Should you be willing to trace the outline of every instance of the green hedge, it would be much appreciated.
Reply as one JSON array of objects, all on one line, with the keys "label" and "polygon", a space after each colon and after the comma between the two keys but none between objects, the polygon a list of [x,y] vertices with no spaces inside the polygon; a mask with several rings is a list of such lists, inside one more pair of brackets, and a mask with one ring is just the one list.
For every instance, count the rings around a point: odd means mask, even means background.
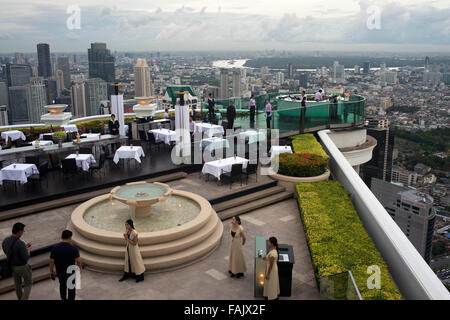
[{"label": "green hedge", "polygon": [[297,153],[293,154],[287,153],[283,153],[279,155],[279,168],[278,173],[284,175],[295,177],[312,177],[317,176],[323,174],[326,170],[328,165],[328,161],[324,157],[313,154],[305,153]]},{"label": "green hedge", "polygon": [[323,149],[320,143],[316,139],[313,134],[300,134],[289,138],[292,140],[293,151],[296,153],[309,153],[318,155],[324,157],[328,162],[329,157],[327,153]]},{"label": "green hedge", "polygon": [[[397,300],[402,298],[396,286],[390,277],[385,263],[366,231],[355,210],[347,191],[336,181],[323,181],[314,183],[299,183],[296,187],[302,221],[309,246],[314,270],[317,281],[322,277],[344,272],[351,270],[363,300]],[[381,289],[368,289],[366,283],[370,274],[365,273],[370,265],[377,265],[381,271]]]}]

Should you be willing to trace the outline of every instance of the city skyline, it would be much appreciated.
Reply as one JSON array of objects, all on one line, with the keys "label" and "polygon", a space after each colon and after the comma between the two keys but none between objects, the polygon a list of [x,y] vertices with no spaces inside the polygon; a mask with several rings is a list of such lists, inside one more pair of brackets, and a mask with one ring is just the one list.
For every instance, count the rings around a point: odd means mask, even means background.
[{"label": "city skyline", "polygon": [[[14,2],[6,0],[0,18],[0,52],[34,52],[32,42],[50,43],[53,52],[83,52],[92,42],[106,42],[113,51],[137,51],[156,50],[160,51],[213,50],[262,50],[267,49],[290,50],[318,50],[355,51],[386,50],[450,52],[449,22],[450,10],[445,1],[426,2],[421,0],[413,2],[363,1],[346,0],[336,3],[329,1],[295,3],[287,0],[278,1],[276,5],[266,0],[253,2],[243,1],[167,1],[154,1],[151,6],[142,1],[136,1],[125,6],[118,1],[79,1],[75,3],[61,1],[56,4],[47,0]],[[72,14],[69,8],[74,5],[80,8],[80,29],[68,29],[67,20]],[[369,29],[368,24],[377,22],[371,18],[379,13],[379,25]]]}]

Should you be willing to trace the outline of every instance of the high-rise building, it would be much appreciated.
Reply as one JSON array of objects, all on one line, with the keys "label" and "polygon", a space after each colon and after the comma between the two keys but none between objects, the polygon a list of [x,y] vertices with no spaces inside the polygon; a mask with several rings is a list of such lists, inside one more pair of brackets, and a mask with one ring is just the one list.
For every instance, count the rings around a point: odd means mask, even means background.
[{"label": "high-rise building", "polygon": [[356,74],[360,74],[360,66],[359,65],[355,65],[354,68],[354,73]]},{"label": "high-rise building", "polygon": [[423,80],[424,84],[438,85],[441,81],[443,77],[441,72],[431,71],[425,71],[423,74]]},{"label": "high-rise building", "polygon": [[38,64],[38,76],[46,78],[52,76],[52,67],[51,62],[49,45],[44,43],[39,43],[41,44],[37,44]]},{"label": "high-rise building", "polygon": [[339,62],[338,61],[334,61],[332,71],[333,72],[332,77],[332,81],[335,83],[344,83],[345,81],[345,70],[344,65],[339,64]]},{"label": "high-rise building", "polygon": [[84,85],[85,89],[86,105],[86,116],[96,115],[100,114],[100,105],[102,100],[107,100],[108,98],[107,88],[107,84],[104,80],[97,78],[93,78],[85,81]]},{"label": "high-rise building", "polygon": [[397,84],[397,72],[393,71],[382,71],[380,75],[380,81],[381,85],[393,85]]},{"label": "high-rise building", "polygon": [[392,169],[391,181],[397,183],[401,184],[405,186],[411,186],[416,184],[418,179],[418,177],[417,173],[406,170],[398,166],[393,166]]},{"label": "high-rise building", "polygon": [[433,198],[426,194],[417,191],[413,189],[408,188],[373,178],[371,190],[393,219],[428,264],[430,262],[431,256],[431,251],[434,228],[435,220],[435,214],[432,208],[433,204]]},{"label": "high-rise building", "polygon": [[279,85],[283,84],[285,79],[284,78],[284,72],[277,72],[276,75],[276,83]]},{"label": "high-rise building", "polygon": [[232,96],[235,97],[241,97],[242,93],[241,88],[241,73],[239,69],[233,69],[232,80]]},{"label": "high-rise building", "polygon": [[98,78],[102,79],[108,83],[111,83],[115,81],[115,59],[114,57],[106,46],[106,43],[92,43],[90,49],[88,49],[89,71],[89,78]]},{"label": "high-rise building", "polygon": [[308,86],[308,74],[305,72],[301,73],[300,73],[299,77],[300,87],[305,88],[309,87]]},{"label": "high-rise building", "polygon": [[229,97],[228,77],[228,69],[221,69],[220,74],[220,99],[228,99]]},{"label": "high-rise building", "polygon": [[57,58],[57,65],[56,69],[58,69],[62,71],[63,72],[64,88],[69,89],[71,84],[70,69],[69,58],[66,56],[61,56]]},{"label": "high-rise building", "polygon": [[293,64],[289,63],[288,66],[288,79],[294,79],[295,75],[295,66]]},{"label": "high-rise building", "polygon": [[24,124],[30,122],[31,96],[30,86],[28,83],[27,85],[17,86],[12,86],[8,88],[9,101],[8,118],[9,123],[13,125],[16,124]]},{"label": "high-rise building", "polygon": [[150,69],[145,59],[137,59],[137,62],[134,68],[135,82],[135,97],[147,97],[153,95],[153,88],[151,79],[150,74]]},{"label": "high-rise building", "polygon": [[0,106],[8,106],[8,87],[6,83],[7,82],[0,82]]},{"label": "high-rise building", "polygon": [[43,106],[47,105],[47,100],[46,89],[43,77],[36,77],[30,79],[30,93],[31,97],[30,110],[30,123],[40,123],[40,119],[42,115],[46,112]]},{"label": "high-rise building", "polygon": [[450,73],[443,73],[443,81],[446,85],[450,85]]},{"label": "high-rise building", "polygon": [[6,67],[6,75],[7,83],[8,87],[28,85],[32,76],[32,70],[30,66],[25,64],[7,64]]},{"label": "high-rise building", "polygon": [[427,55],[425,59],[425,63],[424,65],[425,71],[428,71],[429,69],[430,63],[430,59]]},{"label": "high-rise building", "polygon": [[44,83],[46,88],[47,102],[47,104],[54,104],[56,99],[59,95],[60,93],[58,89],[58,86],[56,78],[53,77],[51,78],[44,79]]},{"label": "high-rise building", "polygon": [[83,82],[75,82],[71,89],[71,96],[72,108],[73,114],[75,118],[84,117],[86,116],[86,104],[85,87]]},{"label": "high-rise building", "polygon": [[15,53],[14,56],[14,63],[17,64],[25,64],[25,61],[23,53]]},{"label": "high-rise building", "polygon": [[368,122],[367,135],[369,135],[377,140],[377,144],[372,153],[372,157],[370,161],[361,165],[361,175],[363,180],[370,189],[372,178],[377,178],[384,181],[391,181],[393,160],[394,140],[394,134],[389,129],[389,123],[387,118],[365,118]]},{"label": "high-rise building", "polygon": [[8,118],[8,113],[7,111],[8,109],[6,105],[0,105],[0,126],[5,126],[9,125]]},{"label": "high-rise building", "polygon": [[370,74],[370,62],[364,62],[363,65],[363,74]]},{"label": "high-rise building", "polygon": [[64,78],[63,71],[59,69],[57,69],[55,73],[55,77],[57,84],[57,88],[58,92],[60,92],[65,89],[64,82]]}]

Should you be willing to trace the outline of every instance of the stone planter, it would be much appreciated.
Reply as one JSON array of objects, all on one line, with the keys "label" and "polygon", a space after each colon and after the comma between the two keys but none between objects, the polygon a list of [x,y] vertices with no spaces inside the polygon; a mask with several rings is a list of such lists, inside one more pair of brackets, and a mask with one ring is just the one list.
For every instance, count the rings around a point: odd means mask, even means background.
[{"label": "stone planter", "polygon": [[282,186],[286,188],[286,191],[293,192],[295,197],[296,194],[295,189],[295,184],[297,183],[314,182],[329,180],[330,172],[328,168],[323,174],[317,176],[311,177],[295,177],[283,175],[276,173],[271,169],[273,168],[268,168],[269,177],[274,180],[278,181],[278,185]]}]

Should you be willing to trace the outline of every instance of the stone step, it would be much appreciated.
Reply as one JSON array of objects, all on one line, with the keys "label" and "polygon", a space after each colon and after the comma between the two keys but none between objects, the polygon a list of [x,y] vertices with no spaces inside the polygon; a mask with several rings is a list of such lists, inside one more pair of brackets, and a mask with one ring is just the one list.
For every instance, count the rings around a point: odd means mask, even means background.
[{"label": "stone step", "polygon": [[219,212],[218,211],[218,215],[221,220],[225,220],[233,217],[234,216],[249,212],[260,208],[265,207],[284,200],[293,197],[293,193],[291,192],[284,191],[271,196],[270,196],[241,205]]},{"label": "stone step", "polygon": [[[47,266],[36,269],[32,271],[32,277],[33,283],[37,283],[37,282],[49,279],[51,277],[49,269]],[[0,280],[0,294],[1,294],[15,290],[14,280],[11,276],[11,278]]]},{"label": "stone step", "polygon": [[270,188],[259,191],[230,200],[226,201],[213,205],[214,211],[218,212],[222,211],[248,203],[257,200],[285,191],[285,188],[280,186],[276,186]]},{"label": "stone step", "polygon": [[[215,213],[213,213],[205,225],[199,230],[192,234],[176,240],[156,244],[146,245],[138,245],[143,258],[154,257],[171,254],[194,246],[205,240],[213,234],[217,228],[217,224],[221,222]],[[73,235],[72,239],[74,244],[81,249],[87,252],[104,256],[122,258],[125,256],[125,242],[121,245],[109,244],[98,242],[84,237],[73,228],[70,229],[73,230]]]},{"label": "stone step", "polygon": [[[162,256],[144,258],[144,263],[148,272],[164,270],[176,267],[179,268],[191,263],[196,262],[197,258],[203,257],[213,250],[220,243],[223,230],[223,224],[219,221],[216,226],[212,235],[195,246],[170,254]],[[82,250],[80,250],[81,259],[85,263],[92,269],[112,271],[119,272],[123,271],[124,263],[124,258],[107,257],[98,255]]]}]

